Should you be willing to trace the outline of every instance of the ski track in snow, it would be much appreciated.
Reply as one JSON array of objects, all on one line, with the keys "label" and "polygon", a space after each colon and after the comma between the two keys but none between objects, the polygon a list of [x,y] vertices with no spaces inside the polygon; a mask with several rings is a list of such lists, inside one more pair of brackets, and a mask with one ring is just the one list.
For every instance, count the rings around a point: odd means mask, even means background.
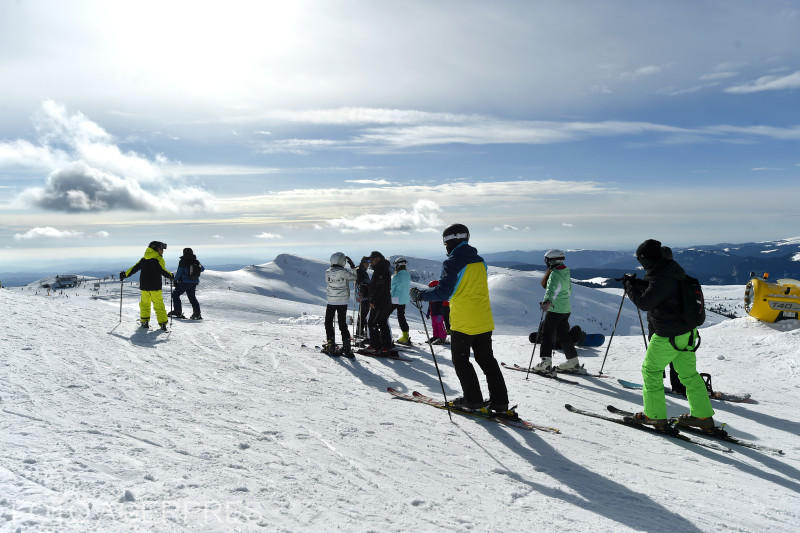
[{"label": "ski track in snow", "polygon": [[[393,398],[384,391],[389,386],[441,397],[439,381],[426,344],[402,352],[411,362],[367,358],[329,358],[314,348],[324,337],[321,306],[201,287],[204,321],[174,321],[170,333],[137,329],[138,295],[132,288],[125,293],[122,322],[118,324],[119,302],[112,291],[98,299],[88,299],[88,291],[77,289],[69,297],[34,295],[28,290],[0,290],[0,302],[6,313],[6,331],[0,352],[0,530],[117,531],[319,531],[337,528],[348,531],[523,531],[795,531],[800,511],[800,441],[798,362],[800,330],[736,318],[704,329],[698,367],[712,372],[716,389],[752,392],[757,404],[714,403],[718,418],[736,436],[783,448],[787,456],[779,457],[733,446],[733,454],[724,454],[566,412],[564,403],[604,412],[606,404],[640,410],[641,392],[623,389],[614,379],[576,377],[580,387],[504,370],[511,398],[524,418],[561,428],[562,435],[523,431],[454,414],[451,424],[445,411]],[[617,335],[603,370],[619,378],[641,381],[642,337]],[[526,335],[494,335],[497,361],[527,365],[532,351]],[[449,398],[461,393],[445,346],[435,349]],[[598,371],[606,347],[579,351],[588,369]],[[686,401],[667,396],[670,415],[686,411]],[[420,324],[409,312],[414,342],[424,339]]]}]

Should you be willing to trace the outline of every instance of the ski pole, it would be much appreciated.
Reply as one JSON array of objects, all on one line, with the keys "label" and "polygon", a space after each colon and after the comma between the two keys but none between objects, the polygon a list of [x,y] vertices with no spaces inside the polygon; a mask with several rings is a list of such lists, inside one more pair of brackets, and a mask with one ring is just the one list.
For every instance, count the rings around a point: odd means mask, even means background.
[{"label": "ski pole", "polygon": [[640,326],[645,346],[645,350],[647,350],[648,346],[647,339],[645,333],[642,317],[641,312],[641,311],[637,306],[637,311],[639,316],[640,324]]},{"label": "ski pole", "polygon": [[119,323],[123,322],[122,321],[122,310],[123,292],[123,288],[124,280],[122,277],[120,280],[120,316]]},{"label": "ski pole", "polygon": [[431,352],[441,387],[444,400],[450,420],[452,421],[452,416],[449,404],[448,403],[441,375],[431,340],[428,332],[426,320],[422,311],[422,304],[418,301],[413,301],[414,305],[419,310],[421,318],[425,331],[426,338]]},{"label": "ski pole", "polygon": [[600,370],[597,375],[601,375],[610,347],[612,341],[619,321],[623,304],[625,299],[626,294],[623,288],[623,293],[618,312],[615,322],[614,327],[611,334]]},{"label": "ski pole", "polygon": [[170,319],[170,330],[172,327],[172,322],[174,313],[173,312],[173,279],[174,278],[170,277],[170,315],[169,313]]},{"label": "ski pole", "polygon": [[537,332],[536,342],[534,344],[531,357],[526,375],[526,380],[530,379],[529,378],[530,370],[539,338],[541,333],[544,314],[544,309],[542,311]]}]

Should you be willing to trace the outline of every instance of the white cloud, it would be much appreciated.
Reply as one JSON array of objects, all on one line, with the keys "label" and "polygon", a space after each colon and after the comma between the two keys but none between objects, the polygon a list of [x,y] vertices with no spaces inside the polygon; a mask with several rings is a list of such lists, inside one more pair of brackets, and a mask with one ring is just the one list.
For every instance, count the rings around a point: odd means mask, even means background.
[{"label": "white cloud", "polygon": [[796,89],[800,88],[800,70],[791,74],[784,76],[763,76],[749,83],[733,86],[725,89],[725,92],[736,94],[745,94],[773,90],[777,90]]},{"label": "white cloud", "polygon": [[283,237],[279,234],[275,234],[266,232],[261,233],[254,236],[259,239],[272,240],[280,239]]},{"label": "white cloud", "polygon": [[443,226],[444,222],[439,218],[440,206],[431,200],[418,200],[411,211],[401,209],[379,214],[365,214],[350,218],[344,217],[328,221],[328,225],[344,232],[357,232],[380,231],[388,233],[408,233],[412,231],[431,231]]},{"label": "white cloud", "polygon": [[215,234],[210,237],[213,239],[224,239],[223,235]]},{"label": "white cloud", "polygon": [[183,187],[168,168],[176,165],[160,154],[148,159],[132,151],[124,152],[114,143],[111,135],[80,112],[69,113],[65,107],[51,100],[45,100],[36,116],[34,125],[39,135],[39,146],[22,139],[0,144],[0,166],[17,165],[50,171],[43,187],[35,187],[24,190],[19,197],[22,202],[47,210],[73,212],[99,212],[119,209],[149,211],[213,211],[213,196],[197,187]]},{"label": "white cloud", "polygon": [[509,224],[504,224],[503,226],[493,227],[494,231],[518,231],[521,229],[517,227]]},{"label": "white cloud", "polygon": [[213,198],[207,192],[191,187],[177,189],[169,188],[159,193],[152,193],[144,189],[139,182],[93,168],[82,162],[75,162],[53,172],[48,177],[44,187],[36,187],[25,190],[19,197],[23,202],[47,210],[69,212],[99,212],[120,209],[139,211],[164,211],[177,212],[182,210],[203,211],[211,210]]},{"label": "white cloud", "polygon": [[624,72],[620,74],[620,78],[624,80],[633,80],[648,76],[651,76],[660,73],[664,70],[665,66],[661,65],[647,65],[634,70],[635,71]]},{"label": "white cloud", "polygon": [[88,238],[95,237],[102,238],[106,238],[110,237],[110,233],[103,231],[88,234],[79,231],[65,230],[61,230],[48,226],[43,227],[36,227],[31,229],[24,233],[18,233],[14,235],[14,239],[18,241],[27,240],[56,239],[65,239]]},{"label": "white cloud", "polygon": [[757,172],[768,171],[772,171],[783,170],[779,168],[769,167],[753,167],[755,168],[751,168],[751,171]]},{"label": "white cloud", "polygon": [[719,80],[724,79],[728,79],[737,76],[738,74],[737,72],[727,71],[722,72],[714,72],[701,75],[698,79],[705,81]]},{"label": "white cloud", "polygon": [[568,228],[574,227],[574,224],[570,223],[562,223],[561,225],[564,227],[570,227]]},{"label": "white cloud", "polygon": [[369,185],[391,185],[391,182],[384,179],[357,179],[353,180],[345,180],[346,183],[351,183]]}]

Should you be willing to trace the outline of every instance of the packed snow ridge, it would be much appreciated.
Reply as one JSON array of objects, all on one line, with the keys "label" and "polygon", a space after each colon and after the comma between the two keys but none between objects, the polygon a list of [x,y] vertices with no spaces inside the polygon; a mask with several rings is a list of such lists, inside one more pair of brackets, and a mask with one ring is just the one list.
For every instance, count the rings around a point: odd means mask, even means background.
[{"label": "packed snow ridge", "polygon": [[[441,398],[441,384],[417,309],[409,308],[414,346],[402,353],[407,362],[357,356],[354,360],[327,357],[314,347],[323,341],[324,263],[283,254],[274,261],[233,272],[203,272],[198,292],[205,321],[174,321],[169,333],[138,329],[138,290],[134,282],[99,281],[49,293],[38,284],[0,291],[5,327],[0,359],[0,531],[418,531],[795,531],[800,517],[800,379],[800,330],[795,322],[763,324],[739,313],[744,286],[706,287],[706,300],[736,308],[738,318],[730,319],[711,313],[697,357],[699,370],[711,373],[716,390],[752,393],[754,404],[713,402],[716,421],[737,437],[784,449],[784,457],[733,446],[728,454],[567,412],[563,404],[604,412],[607,404],[630,410],[641,409],[641,392],[622,388],[615,377],[639,382],[644,346],[637,310],[616,291],[575,286],[573,324],[607,336],[604,347],[578,349],[582,363],[594,374],[602,367],[612,378],[574,377],[575,385],[504,370],[510,397],[523,418],[562,430],[560,434],[524,431],[458,415],[450,422],[444,411],[390,397],[387,386]],[[494,349],[497,360],[527,366],[533,347],[526,337],[539,323],[542,273],[490,268],[490,289],[495,320]],[[448,398],[460,393],[447,345],[433,348]],[[409,267],[420,284],[439,267],[411,258]],[[667,395],[670,416],[688,410],[684,399]],[[613,340],[608,344],[621,301],[623,310]]]}]

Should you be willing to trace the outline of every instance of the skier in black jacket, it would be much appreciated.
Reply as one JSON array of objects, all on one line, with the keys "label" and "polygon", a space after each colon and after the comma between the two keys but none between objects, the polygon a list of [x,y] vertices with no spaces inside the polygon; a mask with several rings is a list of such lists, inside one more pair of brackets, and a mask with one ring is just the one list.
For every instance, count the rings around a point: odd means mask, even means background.
[{"label": "skier in black jacket", "polygon": [[167,247],[165,243],[153,240],[148,246],[143,257],[132,267],[126,271],[120,272],[120,281],[140,271],[139,287],[141,295],[140,302],[140,320],[142,328],[149,328],[149,322],[151,307],[155,308],[159,327],[166,332],[166,326],[168,322],[167,313],[163,302],[162,285],[162,276],[173,280],[173,274],[166,269],[163,254]]},{"label": "skier in black jacket", "polygon": [[356,288],[356,299],[359,307],[356,331],[356,335],[360,337],[366,337],[367,331],[367,323],[369,310],[368,287],[370,280],[367,270],[370,264],[370,258],[364,255],[356,271],[357,278],[355,286]]},{"label": "skier in black jacket", "polygon": [[685,387],[691,413],[679,416],[678,424],[697,427],[710,431],[714,428],[713,413],[705,383],[697,371],[694,344],[698,332],[682,318],[680,295],[680,284],[686,277],[685,271],[672,258],[665,257],[660,242],[649,238],[637,248],[637,259],[646,271],[643,281],[627,276],[624,282],[626,293],[638,308],[648,312],[648,324],[653,332],[642,367],[644,410],[633,417],[641,423],[650,424],[661,430],[667,429],[667,414],[663,383],[663,371],[671,361]]},{"label": "skier in black jacket", "polygon": [[390,264],[379,251],[373,251],[369,257],[373,274],[368,286],[368,295],[370,310],[369,320],[368,324],[370,337],[370,346],[378,351],[388,352],[392,346],[391,333],[387,322],[393,310],[391,298],[391,283]]}]

